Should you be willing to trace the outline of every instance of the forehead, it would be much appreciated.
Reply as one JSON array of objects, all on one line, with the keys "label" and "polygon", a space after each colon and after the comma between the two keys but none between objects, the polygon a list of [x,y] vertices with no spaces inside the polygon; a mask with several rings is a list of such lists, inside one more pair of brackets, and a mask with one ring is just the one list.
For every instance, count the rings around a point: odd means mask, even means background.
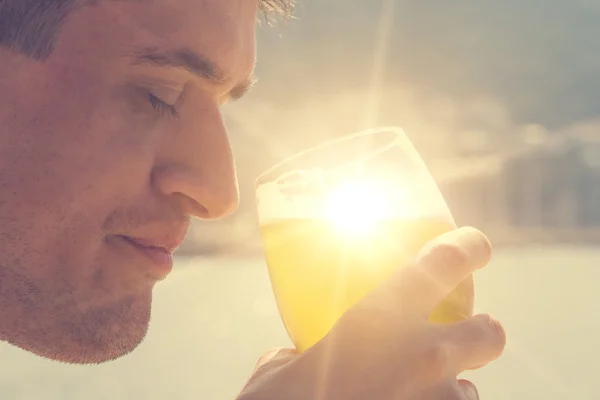
[{"label": "forehead", "polygon": [[255,26],[258,4],[257,0],[105,0],[79,10],[67,20],[57,43],[57,51],[66,42],[72,45],[74,51],[93,50],[99,59],[113,53],[126,54],[137,48],[162,48],[167,49],[187,47],[209,58],[230,75],[248,74],[253,69],[255,56]]}]

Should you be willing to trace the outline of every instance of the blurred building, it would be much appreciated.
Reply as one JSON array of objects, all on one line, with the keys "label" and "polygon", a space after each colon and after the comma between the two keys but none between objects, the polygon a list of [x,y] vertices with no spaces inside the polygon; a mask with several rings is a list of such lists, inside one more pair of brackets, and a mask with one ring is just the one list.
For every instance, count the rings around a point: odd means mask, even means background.
[{"label": "blurred building", "polygon": [[511,154],[476,157],[463,161],[463,170],[441,179],[440,187],[459,225],[474,225],[492,234],[501,232],[506,235],[524,231],[538,232],[549,237],[554,233],[568,233],[574,236],[587,229],[600,228],[600,135],[596,134],[559,136],[533,145],[529,145]]}]

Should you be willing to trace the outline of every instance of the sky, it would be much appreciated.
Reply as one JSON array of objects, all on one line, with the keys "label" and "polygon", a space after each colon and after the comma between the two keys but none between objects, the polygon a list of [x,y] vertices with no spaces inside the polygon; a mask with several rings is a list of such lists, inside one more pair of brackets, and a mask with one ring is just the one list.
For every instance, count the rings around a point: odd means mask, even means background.
[{"label": "sky", "polygon": [[535,122],[554,128],[596,115],[600,104],[598,73],[600,69],[600,4],[590,0],[503,0],[392,1],[384,0],[304,0],[299,3],[296,20],[275,30],[263,29],[259,37],[259,72],[267,82],[260,97],[276,87],[281,91],[273,97],[292,101],[309,96],[348,89],[369,90],[376,49],[382,44],[381,25],[387,25],[387,40],[383,82],[386,87],[408,86],[426,96],[446,96],[458,101],[474,97],[491,97],[503,104],[518,123]]}]

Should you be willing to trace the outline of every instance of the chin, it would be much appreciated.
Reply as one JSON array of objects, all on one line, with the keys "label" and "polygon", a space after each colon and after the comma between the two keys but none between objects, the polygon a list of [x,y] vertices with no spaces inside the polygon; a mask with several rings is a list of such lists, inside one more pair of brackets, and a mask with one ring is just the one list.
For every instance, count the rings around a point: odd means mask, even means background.
[{"label": "chin", "polygon": [[146,295],[128,298],[116,304],[90,310],[78,315],[74,313],[64,312],[54,318],[39,324],[34,329],[18,329],[19,335],[7,340],[12,344],[45,358],[61,362],[73,364],[98,364],[117,359],[134,351],[144,339],[148,331],[151,311],[151,292]]}]

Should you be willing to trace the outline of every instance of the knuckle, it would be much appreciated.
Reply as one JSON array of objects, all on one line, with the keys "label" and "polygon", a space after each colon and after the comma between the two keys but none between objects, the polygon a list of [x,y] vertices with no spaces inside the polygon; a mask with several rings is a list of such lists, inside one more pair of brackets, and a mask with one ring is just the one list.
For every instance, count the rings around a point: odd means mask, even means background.
[{"label": "knuckle", "polygon": [[256,367],[259,367],[269,362],[281,349],[279,348],[274,348],[269,351],[265,354],[259,358],[256,364]]},{"label": "knuckle", "polygon": [[292,349],[277,348],[267,352],[264,356],[260,357],[255,367],[255,373],[263,372],[266,370],[272,370],[279,367],[281,365],[285,364],[297,355],[296,351]]},{"label": "knuckle", "polygon": [[430,345],[425,352],[424,358],[430,365],[441,366],[445,366],[447,362],[447,355],[443,345],[436,343]]},{"label": "knuckle", "polygon": [[366,337],[379,337],[384,332],[391,334],[395,332],[398,324],[404,318],[399,318],[398,311],[384,304],[373,302],[366,303],[360,303],[348,310],[335,326],[340,325],[346,330],[355,334],[360,334]]},{"label": "knuckle", "polygon": [[427,375],[432,381],[436,381],[446,376],[448,370],[449,356],[446,348],[443,344],[436,342],[428,345],[420,356],[421,364],[420,371],[425,371]]}]

